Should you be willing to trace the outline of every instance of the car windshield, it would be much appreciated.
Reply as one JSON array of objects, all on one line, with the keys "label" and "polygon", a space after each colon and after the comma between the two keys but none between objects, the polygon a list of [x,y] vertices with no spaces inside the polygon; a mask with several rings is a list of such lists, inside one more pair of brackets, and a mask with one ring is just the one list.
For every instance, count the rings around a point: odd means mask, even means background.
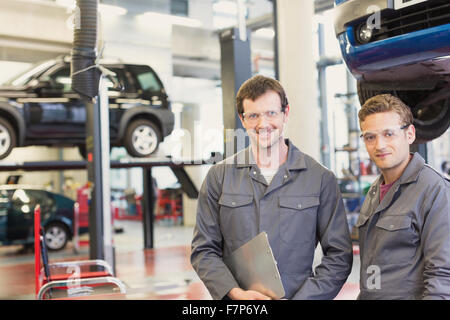
[{"label": "car windshield", "polygon": [[18,86],[22,86],[26,84],[38,74],[39,74],[46,70],[50,67],[56,63],[53,61],[46,61],[45,63],[41,62],[34,64],[29,68],[22,72],[17,75],[14,76],[9,80],[4,83],[4,85]]}]

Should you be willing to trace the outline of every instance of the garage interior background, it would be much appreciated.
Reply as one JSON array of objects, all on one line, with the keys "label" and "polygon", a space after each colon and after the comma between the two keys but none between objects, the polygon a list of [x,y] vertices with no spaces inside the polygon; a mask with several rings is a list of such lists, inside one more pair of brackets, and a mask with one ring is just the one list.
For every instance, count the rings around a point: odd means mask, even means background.
[{"label": "garage interior background", "polygon": [[[162,143],[155,157],[171,156],[175,158],[185,157],[193,159],[208,158],[211,152],[223,152],[224,135],[206,134],[223,127],[219,31],[236,25],[237,12],[236,1],[214,0],[101,0],[100,14],[102,18],[100,34],[105,47],[102,55],[108,59],[119,59],[127,63],[148,64],[157,72],[165,86],[175,114],[175,130]],[[329,122],[322,130],[327,134],[326,139],[317,139],[316,150],[311,155],[320,161],[324,153],[329,154],[329,167],[340,178],[348,176],[349,167],[355,160],[365,162],[368,158],[363,146],[358,153],[339,152],[342,148],[359,146],[357,139],[349,134],[350,127],[357,121],[355,117],[360,106],[356,93],[356,82],[343,64],[334,31],[332,14],[333,0],[314,0],[315,14],[312,18],[313,68],[316,80],[315,92],[310,92],[312,105],[306,106],[311,110],[303,117],[311,117],[320,124],[321,107],[326,113]],[[63,55],[69,55],[72,47],[71,8],[76,0],[9,0],[0,2],[0,84],[36,62]],[[275,77],[274,54],[273,3],[267,0],[246,0],[247,27],[251,29],[251,51],[252,73]],[[86,183],[87,175],[84,170],[68,171],[29,172],[23,173],[20,183],[34,185],[38,182],[44,187],[54,192],[64,194],[75,199],[77,189]],[[68,148],[26,147],[14,149],[4,162],[43,161],[54,160],[82,160],[76,147]],[[119,190],[134,189],[137,195],[142,194],[142,169],[129,169],[111,170],[111,188]],[[427,145],[428,163],[440,171],[442,162],[450,160],[450,130]],[[162,167],[151,170],[159,189],[177,187],[178,181],[169,168]],[[192,226],[195,222],[195,201],[183,195],[184,226]],[[186,168],[195,185],[199,188],[209,168],[205,165]],[[129,157],[123,148],[112,148],[111,161]],[[360,176],[363,183],[373,182],[373,175]],[[11,173],[0,173],[0,182],[4,183]],[[321,80],[317,71],[321,68],[327,76]],[[311,134],[299,128],[301,134]],[[301,107],[293,104],[292,109]]]}]

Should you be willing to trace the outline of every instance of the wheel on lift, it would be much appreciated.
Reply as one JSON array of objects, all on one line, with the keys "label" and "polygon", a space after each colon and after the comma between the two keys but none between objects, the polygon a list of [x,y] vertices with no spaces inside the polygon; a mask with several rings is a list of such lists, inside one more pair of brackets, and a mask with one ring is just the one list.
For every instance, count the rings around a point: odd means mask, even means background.
[{"label": "wheel on lift", "polygon": [[159,144],[162,140],[162,135],[160,130],[154,123],[149,120],[145,119],[140,119],[134,121],[130,123],[126,131],[124,139],[124,145],[127,151],[131,156],[140,157],[145,157],[155,153],[158,148]]},{"label": "wheel on lift", "polygon": [[0,118],[0,159],[4,159],[5,158],[10,154],[12,150],[16,145],[17,137],[16,139],[16,134],[11,124],[6,119]]},{"label": "wheel on lift", "polygon": [[[364,81],[358,81],[357,86],[358,94],[361,105],[362,105],[370,98],[378,94],[389,93],[396,96],[409,106],[413,115],[414,119],[413,123],[416,129],[416,139],[413,144],[425,143],[441,136],[450,126],[450,98],[442,99],[426,105],[420,105],[420,101],[424,101],[429,97],[431,97],[442,88],[438,88],[434,90],[399,91],[394,91],[390,90],[380,91],[371,90],[365,85]],[[450,85],[447,89],[450,90]]]}]

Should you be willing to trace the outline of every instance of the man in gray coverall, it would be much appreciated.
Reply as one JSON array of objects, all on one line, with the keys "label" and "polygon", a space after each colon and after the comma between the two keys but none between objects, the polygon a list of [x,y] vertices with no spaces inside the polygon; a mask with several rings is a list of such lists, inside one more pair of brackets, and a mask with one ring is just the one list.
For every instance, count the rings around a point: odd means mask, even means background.
[{"label": "man in gray coverall", "polygon": [[370,157],[382,173],[370,188],[363,205],[358,220],[361,262],[359,299],[450,299],[450,182],[427,165],[419,154],[410,154],[409,147],[415,140],[415,129],[412,123],[413,119],[410,109],[398,98],[386,94],[371,98],[364,104],[359,113],[359,119],[363,139]]},{"label": "man in gray coverall", "polygon": [[[244,82],[237,95],[237,106],[239,117],[250,138],[251,146],[217,164],[210,169],[200,191],[198,201],[197,218],[192,245],[191,263],[214,299],[270,299],[267,295],[254,291],[241,289],[222,259],[264,230],[267,234],[274,256],[277,262],[287,299],[333,299],[339,292],[352,268],[352,246],[343,203],[334,174],[300,151],[288,140],[283,138],[283,130],[289,116],[289,107],[285,93],[278,81],[261,76],[256,76]],[[312,272],[314,252],[319,241],[324,254],[320,265]]]}]

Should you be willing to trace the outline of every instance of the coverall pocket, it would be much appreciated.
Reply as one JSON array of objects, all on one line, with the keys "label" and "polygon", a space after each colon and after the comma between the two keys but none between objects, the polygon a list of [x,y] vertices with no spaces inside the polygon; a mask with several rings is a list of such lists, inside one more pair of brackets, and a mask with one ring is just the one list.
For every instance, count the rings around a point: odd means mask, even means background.
[{"label": "coverall pocket", "polygon": [[238,241],[246,240],[251,238],[251,227],[255,222],[253,221],[254,214],[253,195],[247,195],[229,194],[223,193],[218,202],[220,206],[220,221],[222,233],[225,240]]},{"label": "coverall pocket", "polygon": [[315,241],[316,219],[317,210],[320,203],[319,196],[279,196],[280,218],[280,237],[282,241],[289,243],[300,243],[304,242]]},{"label": "coverall pocket", "polygon": [[377,245],[380,249],[379,256],[379,260],[387,264],[397,264],[411,261],[417,251],[418,236],[412,227],[412,218],[405,215],[392,215],[390,216],[381,216],[376,225],[378,234],[377,241]]}]

